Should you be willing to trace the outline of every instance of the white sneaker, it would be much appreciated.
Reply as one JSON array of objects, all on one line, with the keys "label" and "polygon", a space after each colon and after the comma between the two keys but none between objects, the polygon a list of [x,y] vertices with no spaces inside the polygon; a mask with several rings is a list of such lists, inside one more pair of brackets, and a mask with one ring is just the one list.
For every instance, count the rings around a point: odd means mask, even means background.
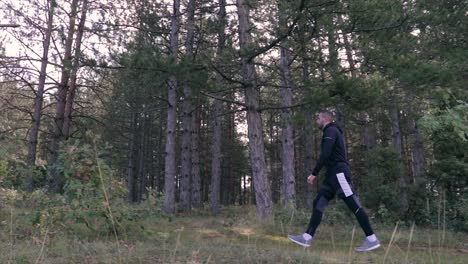
[{"label": "white sneaker", "polygon": [[288,239],[295,243],[304,247],[309,247],[311,245],[312,239],[313,238],[308,239],[304,238],[304,235],[302,234],[298,235],[295,236],[293,235],[288,235]]},{"label": "white sneaker", "polygon": [[368,239],[364,239],[362,245],[354,249],[359,252],[370,251],[379,248],[381,246],[379,240],[377,239],[376,241],[372,242],[371,243]]}]

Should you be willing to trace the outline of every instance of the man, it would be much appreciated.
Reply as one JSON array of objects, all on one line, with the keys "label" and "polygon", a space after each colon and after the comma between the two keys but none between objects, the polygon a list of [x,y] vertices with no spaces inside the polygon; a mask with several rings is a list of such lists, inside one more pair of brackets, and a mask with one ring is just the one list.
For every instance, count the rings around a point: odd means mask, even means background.
[{"label": "man", "polygon": [[326,111],[321,111],[317,117],[316,123],[323,131],[320,156],[312,173],[307,179],[308,184],[312,185],[316,177],[323,166],[327,167],[326,176],[313,203],[313,212],[307,229],[305,233],[296,236],[288,235],[288,238],[295,243],[305,247],[309,247],[313,239],[315,232],[321,221],[325,209],[329,202],[335,195],[342,199],[348,207],[355,215],[366,236],[361,246],[354,249],[357,251],[368,251],[380,247],[380,242],[376,237],[370,225],[368,217],[357,196],[352,190],[351,177],[349,166],[347,162],[344,139],[342,130],[333,122],[333,113]]}]

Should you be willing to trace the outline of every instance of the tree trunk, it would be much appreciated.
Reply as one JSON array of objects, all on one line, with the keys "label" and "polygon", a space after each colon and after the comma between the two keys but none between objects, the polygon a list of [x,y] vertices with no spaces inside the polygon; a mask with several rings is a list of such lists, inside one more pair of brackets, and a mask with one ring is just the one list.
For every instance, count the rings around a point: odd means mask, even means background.
[{"label": "tree trunk", "polygon": [[400,121],[400,117],[397,99],[395,95],[394,95],[391,101],[390,110],[390,115],[392,130],[392,144],[394,149],[398,156],[399,160],[398,168],[399,174],[399,180],[401,208],[402,213],[406,212],[408,207],[407,188],[407,182],[404,170],[402,152],[403,154],[403,148],[401,136]]},{"label": "tree trunk", "polygon": [[49,149],[48,174],[48,184],[50,188],[50,191],[58,192],[62,184],[60,183],[60,177],[56,162],[57,162],[59,146],[60,142],[63,138],[63,129],[65,110],[67,93],[68,89],[69,81],[72,69],[72,56],[73,40],[75,32],[75,27],[78,5],[78,0],[73,0],[71,4],[71,11],[70,16],[69,29],[66,40],[62,67],[61,78],[56,95],[57,102],[56,107],[54,121],[55,125],[53,126],[52,137]]},{"label": "tree trunk", "polygon": [[137,202],[142,202],[143,197],[146,193],[147,181],[147,171],[148,161],[147,163],[148,155],[147,150],[150,146],[148,138],[149,138],[149,116],[145,113],[145,109],[143,109],[144,114],[143,119],[141,123],[142,128],[140,130],[141,133],[140,138],[139,155],[138,178],[138,191]]},{"label": "tree trunk", "polygon": [[[53,20],[55,4],[53,0],[48,1],[49,6],[47,22],[47,27],[45,32],[45,36],[43,42],[43,54],[41,60],[41,66],[39,78],[38,87],[35,95],[33,111],[32,116],[32,123],[28,140],[28,150],[27,165],[31,167],[35,167],[38,138],[42,113],[43,97],[47,72],[48,57],[50,44],[51,36],[53,29]],[[27,183],[27,187],[30,191],[34,188],[33,173],[28,177]]]},{"label": "tree trunk", "polygon": [[282,122],[282,164],[283,186],[283,207],[293,209],[295,208],[295,198],[296,194],[295,187],[295,168],[294,164],[295,158],[294,153],[293,128],[291,122],[292,115],[290,106],[292,106],[292,89],[289,70],[289,65],[290,61],[289,56],[289,51],[283,47],[281,49],[281,60],[280,64],[281,72],[281,81],[280,96],[281,106],[283,107],[281,116]]},{"label": "tree trunk", "polygon": [[331,15],[329,15],[329,20],[328,20],[326,25],[327,31],[328,49],[329,59],[328,64],[329,62],[329,72],[332,79],[335,79],[338,73],[339,69],[339,65],[338,52],[336,43],[335,28],[334,17],[331,13]]},{"label": "tree trunk", "polygon": [[200,154],[199,143],[200,137],[199,139],[200,127],[200,111],[196,110],[192,117],[192,136],[191,140],[192,156],[192,170],[191,174],[192,178],[192,186],[191,190],[192,206],[196,208],[201,208],[202,206],[201,191],[202,185],[200,171]]},{"label": "tree trunk", "polygon": [[209,107],[205,107],[207,108],[202,108],[202,111],[200,113],[200,130],[199,134],[200,142],[204,142],[206,144],[199,144],[200,159],[201,181],[202,188],[201,191],[202,202],[210,202],[210,192],[211,180],[212,179],[208,180],[209,177],[204,177],[211,172],[211,156],[206,155],[210,152],[210,146],[205,142],[210,142],[209,137],[209,130],[213,124],[208,125],[208,121],[210,113]]},{"label": "tree trunk", "polygon": [[[319,65],[318,66],[320,75],[320,82],[324,82],[326,78],[325,65],[325,57],[322,50],[322,42],[320,38],[317,38],[318,56]],[[307,59],[304,59],[304,61],[307,61]],[[307,70],[308,72],[308,69]]]},{"label": "tree trunk", "polygon": [[[192,152],[191,154],[192,118],[192,90],[188,80],[185,80],[183,87],[184,98],[182,108],[183,112],[182,117],[182,123],[183,127],[181,149],[182,147],[181,160],[180,196],[179,211],[189,211],[191,208],[191,166],[192,162],[191,160]],[[195,0],[191,0],[188,2],[187,15],[188,13],[187,22],[187,37],[185,45],[186,52],[185,57],[186,62],[189,63],[192,61],[193,45],[194,23]]]},{"label": "tree trunk", "polygon": [[[347,60],[349,65],[349,69],[352,77],[355,78],[356,78],[357,74],[354,60],[352,52],[352,48],[347,34],[343,34],[342,37],[344,43],[346,54]],[[343,23],[342,15],[338,15],[337,17],[338,19],[338,23],[341,25],[339,26],[344,26]]]},{"label": "tree trunk", "polygon": [[[211,210],[212,214],[217,215],[220,211],[220,186],[221,164],[221,121],[220,114],[222,110],[222,102],[219,100],[215,100],[213,104],[213,138],[212,153],[211,176],[211,194],[210,198]],[[221,82],[220,78],[218,78],[218,82]],[[225,1],[221,0],[220,2]]]},{"label": "tree trunk", "polygon": [[313,115],[311,111],[307,109],[305,112],[305,116],[307,121],[305,129],[305,134],[303,135],[304,141],[304,176],[301,180],[303,184],[306,184],[306,197],[305,201],[308,208],[313,209],[313,189],[311,185],[307,184],[306,180],[308,176],[312,174],[313,170],[313,154],[314,150],[313,133],[307,133],[313,131],[311,124],[314,120]]},{"label": "tree trunk", "polygon": [[144,147],[145,149],[144,140],[145,136],[143,132],[140,135],[140,141],[138,144],[138,150],[137,159],[136,161],[138,165],[137,164],[136,183],[135,200],[136,204],[141,202],[145,186],[144,185],[144,168],[145,164],[144,157]]},{"label": "tree trunk", "polygon": [[[313,205],[313,189],[311,185],[307,184],[306,180],[308,176],[312,174],[313,168],[313,154],[314,148],[312,128],[315,125],[313,113],[309,106],[302,111],[306,120],[301,137],[303,144],[303,154],[304,160],[303,167],[304,174],[299,176],[298,189],[302,191],[305,190],[305,203],[308,209],[312,209]],[[307,48],[310,40],[305,35],[305,28],[304,23],[301,23],[300,40],[300,50],[302,57],[302,83],[305,89],[309,86],[311,86],[309,66],[309,62],[307,56]],[[319,54],[319,69],[320,79],[324,79],[324,75],[322,54]],[[304,95],[310,91],[304,90]],[[320,45],[318,42],[317,45],[320,51]],[[305,185],[305,189],[301,187]]]},{"label": "tree trunk", "polygon": [[155,156],[155,152],[159,154],[160,146],[156,142],[156,137],[159,141],[159,130],[158,132],[158,136],[151,136],[156,134],[155,127],[159,126],[154,126],[153,121],[160,120],[160,118],[156,118],[151,112],[148,116],[148,146],[147,150],[148,166],[149,173],[148,174],[148,187],[152,190],[153,194],[157,192],[154,192],[158,189],[156,185],[157,180],[157,176],[159,173],[159,168],[156,164],[156,160],[159,160]]},{"label": "tree trunk", "polygon": [[[211,169],[211,187],[210,206],[212,214],[216,215],[220,213],[220,204],[221,160],[221,146],[222,126],[221,122],[222,102],[216,99],[213,103],[213,109],[212,113],[213,117],[213,137]],[[217,49],[216,56],[220,63],[225,45],[226,36],[224,31],[226,24],[226,0],[219,0],[218,27],[218,34]],[[223,87],[222,75],[218,74],[216,76],[216,83],[219,88]]]},{"label": "tree trunk", "polygon": [[[272,214],[272,203],[270,185],[267,174],[265,159],[262,123],[261,116],[259,110],[259,93],[256,81],[256,74],[253,61],[249,60],[248,56],[245,52],[241,52],[242,74],[245,84],[245,102],[247,106],[247,118],[249,146],[249,152],[252,169],[252,175],[255,188],[256,206],[260,219],[267,220],[271,218]],[[241,51],[249,48],[252,44],[250,33],[249,10],[248,2],[244,0],[237,0],[237,7],[239,22],[239,41]]]},{"label": "tree trunk", "polygon": [[190,196],[191,192],[190,188],[191,180],[191,138],[191,134],[192,130],[191,125],[192,124],[191,103],[188,101],[191,100],[191,90],[189,84],[184,84],[184,99],[182,109],[183,107],[182,123],[183,129],[181,143],[181,165],[180,186],[179,195],[180,199],[179,204],[179,211],[186,211],[190,210],[191,205],[190,204],[191,199]]},{"label": "tree trunk", "polygon": [[361,112],[359,115],[359,120],[361,127],[361,144],[366,148],[364,149],[368,152],[374,148],[375,147],[377,143],[376,141],[375,132],[372,126],[371,126],[369,114],[366,112]]},{"label": "tree trunk", "polygon": [[[337,44],[336,41],[335,28],[334,15],[329,15],[329,21],[327,21],[327,35],[328,43],[329,65],[329,73],[332,80],[336,80],[338,76],[340,63]],[[338,125],[343,129],[343,133],[345,138],[345,144],[346,142],[345,116],[344,109],[344,103],[341,98],[336,97],[339,99],[336,103],[336,116],[335,120]]]},{"label": "tree trunk", "polygon": [[278,173],[278,169],[276,163],[279,159],[277,151],[277,137],[275,137],[275,119],[276,113],[271,112],[269,115],[269,120],[266,122],[268,127],[268,136],[269,140],[267,145],[266,150],[268,154],[267,166],[269,167],[269,176],[271,183],[272,202],[276,204],[279,203],[281,196],[281,188],[280,173]]},{"label": "tree trunk", "polygon": [[[176,174],[175,137],[176,121],[177,99],[177,80],[176,76],[172,76],[169,78],[168,93],[168,104],[167,115],[166,134],[165,155],[165,176],[164,193],[165,191],[164,200],[164,211],[167,213],[174,213],[175,205],[175,180]],[[177,63],[178,45],[179,18],[180,14],[180,0],[173,0],[173,13],[171,19],[171,32],[170,36],[171,46],[171,55],[174,63]]]},{"label": "tree trunk", "polygon": [[138,113],[135,112],[131,114],[131,134],[130,141],[128,146],[127,163],[126,185],[127,187],[127,202],[136,202],[137,198],[136,192],[137,190],[136,186],[137,186],[135,179],[136,166],[135,162],[136,160],[135,156],[136,150],[138,127]]},{"label": "tree trunk", "polygon": [[73,67],[70,78],[70,85],[67,96],[66,103],[63,128],[63,132],[65,139],[68,139],[71,135],[72,116],[73,106],[75,96],[77,88],[77,74],[79,67],[79,60],[81,56],[81,47],[84,30],[88,8],[88,0],[83,0],[81,17],[75,42],[75,51],[73,63]]},{"label": "tree trunk", "polygon": [[166,124],[164,121],[163,116],[167,116],[166,111],[163,106],[162,108],[161,106],[160,113],[158,132],[159,136],[158,137],[158,152],[156,156],[158,169],[157,172],[157,178],[155,183],[156,189],[158,194],[161,194],[163,191],[164,175],[164,169],[165,147],[165,143],[164,136]]},{"label": "tree trunk", "polygon": [[[375,134],[370,125],[370,119],[369,115],[365,110],[357,115],[359,115],[358,119],[361,126],[361,143],[365,148],[366,156],[368,155],[369,151],[375,147],[376,143]],[[349,66],[350,73],[352,78],[357,78],[357,71],[354,60],[353,55],[353,51],[347,34],[344,34],[343,38],[346,55]],[[343,27],[343,20],[341,15],[338,15],[338,23]],[[367,168],[369,170],[371,169],[368,165]]]},{"label": "tree trunk", "polygon": [[413,182],[414,180],[415,184],[425,171],[426,165],[424,154],[424,147],[419,130],[417,124],[417,122],[413,119],[411,119],[411,131],[410,129],[413,139],[413,145],[411,149],[412,166]]}]

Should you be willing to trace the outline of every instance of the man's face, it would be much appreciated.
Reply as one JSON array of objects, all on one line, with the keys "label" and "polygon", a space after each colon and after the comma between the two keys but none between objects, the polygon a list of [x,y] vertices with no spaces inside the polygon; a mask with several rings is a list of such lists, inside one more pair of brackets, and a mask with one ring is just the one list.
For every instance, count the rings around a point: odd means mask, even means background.
[{"label": "man's face", "polygon": [[329,121],[328,119],[324,114],[320,113],[319,112],[319,116],[318,114],[316,118],[316,123],[320,129],[323,129],[326,124],[330,122]]}]

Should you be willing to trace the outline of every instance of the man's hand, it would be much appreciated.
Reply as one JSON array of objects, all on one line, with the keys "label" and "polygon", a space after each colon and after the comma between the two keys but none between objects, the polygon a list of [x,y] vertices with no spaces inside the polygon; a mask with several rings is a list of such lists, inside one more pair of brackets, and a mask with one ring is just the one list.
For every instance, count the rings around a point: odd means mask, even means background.
[{"label": "man's hand", "polygon": [[315,175],[309,175],[307,179],[307,183],[311,185],[313,185],[313,183],[316,177]]}]

